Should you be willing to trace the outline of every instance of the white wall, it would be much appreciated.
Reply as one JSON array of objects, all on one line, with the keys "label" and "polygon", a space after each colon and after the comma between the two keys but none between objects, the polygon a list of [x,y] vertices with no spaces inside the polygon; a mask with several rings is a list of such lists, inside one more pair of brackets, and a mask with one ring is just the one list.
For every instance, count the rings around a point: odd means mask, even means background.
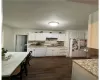
[{"label": "white wall", "polygon": [[2,39],[3,37],[2,41],[3,39],[2,43],[3,41],[3,47],[7,49],[9,51],[14,51],[14,37],[13,28],[3,25],[2,30],[3,28],[2,32],[3,31],[2,37],[3,35]]}]

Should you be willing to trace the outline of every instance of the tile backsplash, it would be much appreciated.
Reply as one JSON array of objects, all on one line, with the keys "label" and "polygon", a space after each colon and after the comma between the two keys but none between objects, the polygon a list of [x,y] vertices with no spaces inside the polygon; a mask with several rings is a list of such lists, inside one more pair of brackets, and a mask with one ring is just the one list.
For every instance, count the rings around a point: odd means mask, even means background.
[{"label": "tile backsplash", "polygon": [[57,41],[57,38],[47,38],[46,41],[32,41],[28,42],[29,46],[47,46],[50,47],[48,46],[53,47],[60,46],[64,46],[64,41]]}]

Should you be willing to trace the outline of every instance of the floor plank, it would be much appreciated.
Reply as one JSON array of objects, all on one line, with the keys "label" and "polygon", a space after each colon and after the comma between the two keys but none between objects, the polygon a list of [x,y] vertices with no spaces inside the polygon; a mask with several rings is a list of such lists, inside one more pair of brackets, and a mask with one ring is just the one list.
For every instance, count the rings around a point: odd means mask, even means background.
[{"label": "floor plank", "polygon": [[62,57],[45,57],[43,58],[33,58],[30,62],[31,66],[28,66],[28,76],[23,76],[23,80],[71,80],[72,65],[72,60],[70,58]]}]

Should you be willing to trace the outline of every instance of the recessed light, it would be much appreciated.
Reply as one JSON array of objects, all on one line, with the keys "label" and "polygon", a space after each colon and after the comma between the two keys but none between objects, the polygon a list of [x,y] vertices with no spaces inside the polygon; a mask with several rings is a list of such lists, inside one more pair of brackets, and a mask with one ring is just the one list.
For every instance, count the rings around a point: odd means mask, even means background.
[{"label": "recessed light", "polygon": [[48,24],[51,26],[58,26],[59,23],[57,22],[49,22]]}]

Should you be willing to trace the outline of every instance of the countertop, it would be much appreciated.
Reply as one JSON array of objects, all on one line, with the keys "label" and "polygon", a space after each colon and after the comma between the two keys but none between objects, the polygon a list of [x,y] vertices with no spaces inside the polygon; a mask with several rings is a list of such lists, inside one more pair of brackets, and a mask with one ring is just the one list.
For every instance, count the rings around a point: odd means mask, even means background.
[{"label": "countertop", "polygon": [[27,48],[43,48],[41,47],[46,48],[68,48],[64,46],[30,46]]},{"label": "countertop", "polygon": [[79,65],[89,72],[97,77],[98,77],[98,59],[81,59],[79,60],[73,60],[73,62],[77,63]]},{"label": "countertop", "polygon": [[10,59],[9,60],[5,60],[3,61],[2,59],[2,76],[4,77],[11,76],[11,75],[13,72],[20,64],[26,57],[29,53],[25,52],[7,52],[5,56],[8,57],[6,56],[12,55]]}]

